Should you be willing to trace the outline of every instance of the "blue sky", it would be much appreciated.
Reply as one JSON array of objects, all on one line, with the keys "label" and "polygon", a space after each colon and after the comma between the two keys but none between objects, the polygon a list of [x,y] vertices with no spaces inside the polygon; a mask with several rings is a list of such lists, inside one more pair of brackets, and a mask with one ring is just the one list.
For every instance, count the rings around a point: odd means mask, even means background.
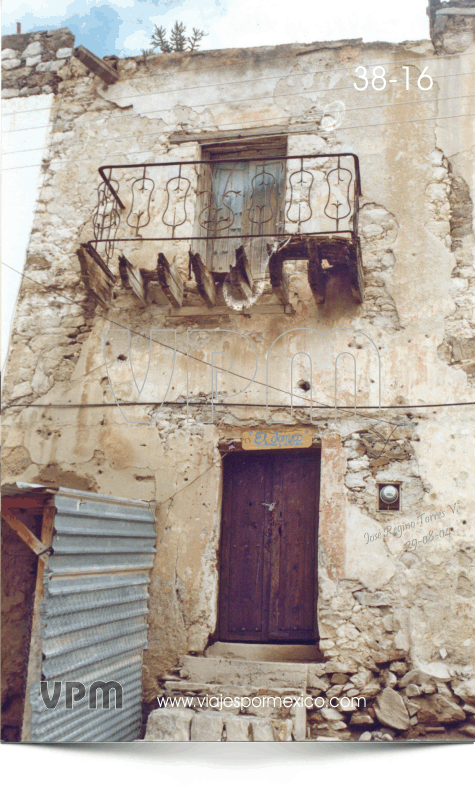
[{"label": "blue sky", "polygon": [[242,47],[363,37],[365,41],[377,40],[390,41],[414,40],[429,37],[428,20],[425,11],[428,0],[401,0],[392,4],[375,0],[308,0],[116,0],[106,3],[102,0],[33,0],[25,2],[17,0],[3,0],[3,34],[16,32],[16,22],[20,20],[23,32],[64,27],[69,27],[76,35],[76,44],[82,44],[99,56],[115,54],[123,57],[140,53],[142,48],[147,48],[155,24],[170,28],[176,19],[186,22],[189,33],[192,27],[202,28],[209,34],[200,48],[207,49]]}]

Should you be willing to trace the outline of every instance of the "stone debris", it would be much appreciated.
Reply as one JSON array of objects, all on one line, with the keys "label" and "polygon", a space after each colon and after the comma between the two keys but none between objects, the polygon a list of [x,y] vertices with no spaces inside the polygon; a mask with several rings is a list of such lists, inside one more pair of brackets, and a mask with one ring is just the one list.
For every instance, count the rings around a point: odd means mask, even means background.
[{"label": "stone debris", "polygon": [[364,731],[360,736],[358,740],[364,742],[368,742],[372,740],[372,733],[368,731]]},{"label": "stone debris", "polygon": [[377,717],[381,723],[393,727],[398,730],[405,730],[409,728],[410,724],[409,716],[402,696],[396,690],[387,687],[377,696],[374,708]]}]

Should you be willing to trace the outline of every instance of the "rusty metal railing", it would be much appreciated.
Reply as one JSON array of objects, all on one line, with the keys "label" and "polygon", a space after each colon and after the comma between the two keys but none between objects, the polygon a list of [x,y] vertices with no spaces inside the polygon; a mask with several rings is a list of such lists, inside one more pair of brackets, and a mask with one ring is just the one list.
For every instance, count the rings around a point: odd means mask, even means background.
[{"label": "rusty metal railing", "polygon": [[98,200],[93,214],[94,246],[109,262],[117,246],[129,242],[165,242],[176,241],[204,243],[210,252],[207,257],[212,269],[226,270],[226,256],[242,243],[257,244],[252,240],[271,241],[297,235],[322,236],[338,235],[350,238],[356,243],[358,232],[358,200],[361,192],[358,156],[350,153],[343,153],[247,159],[200,160],[102,166],[99,171],[102,181],[98,188]]}]

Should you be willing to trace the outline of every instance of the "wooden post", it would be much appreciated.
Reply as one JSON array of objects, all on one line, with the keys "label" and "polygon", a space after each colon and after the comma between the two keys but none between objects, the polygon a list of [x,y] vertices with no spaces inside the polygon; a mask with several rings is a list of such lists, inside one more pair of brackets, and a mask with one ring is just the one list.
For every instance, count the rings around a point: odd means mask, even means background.
[{"label": "wooden post", "polygon": [[48,547],[32,533],[28,527],[16,516],[7,509],[4,508],[2,515],[2,520],[12,529],[13,529],[20,538],[35,554],[39,555],[46,551]]},{"label": "wooden post", "polygon": [[193,271],[197,284],[198,292],[209,308],[216,306],[216,292],[214,280],[212,274],[203,263],[199,254],[197,253],[193,253],[190,249],[189,256]]},{"label": "wooden post", "polygon": [[[38,685],[41,679],[42,665],[41,611],[41,606],[44,593],[44,574],[48,566],[49,553],[40,555],[38,562],[34,599],[27,673],[21,741],[26,742],[31,742],[31,715],[30,690],[33,685]],[[51,547],[54,531],[54,519],[56,509],[53,504],[45,506],[42,519],[41,542],[47,547]]]}]

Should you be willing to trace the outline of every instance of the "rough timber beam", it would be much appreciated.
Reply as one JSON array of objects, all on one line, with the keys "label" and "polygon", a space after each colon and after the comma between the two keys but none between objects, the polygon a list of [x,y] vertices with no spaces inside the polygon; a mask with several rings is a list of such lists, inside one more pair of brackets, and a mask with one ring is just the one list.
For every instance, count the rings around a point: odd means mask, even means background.
[{"label": "rough timber beam", "polygon": [[119,75],[117,71],[109,66],[106,62],[99,58],[83,46],[80,45],[73,50],[73,55],[91,71],[97,75],[108,84],[113,84],[119,79]]},{"label": "rough timber beam", "polygon": [[198,292],[209,308],[216,306],[216,292],[214,280],[212,274],[203,263],[199,254],[198,253],[194,253],[190,250],[189,255],[190,261],[197,284]]},{"label": "rough timber beam", "polygon": [[80,263],[81,272],[86,288],[96,301],[104,307],[108,307],[111,299],[113,286],[115,285],[115,277],[97,252],[90,243],[82,244],[76,252]]},{"label": "rough timber beam", "polygon": [[236,264],[230,268],[230,285],[231,295],[238,300],[247,300],[252,297],[253,284],[253,280],[250,266],[243,245],[235,250],[236,258]]},{"label": "rough timber beam", "polygon": [[138,301],[144,306],[146,305],[146,300],[145,285],[140,270],[128,261],[124,256],[120,256],[119,261],[119,268],[122,284],[127,288],[131,288]]},{"label": "rough timber beam", "polygon": [[284,257],[281,252],[277,250],[278,251],[271,251],[269,259],[269,271],[272,289],[274,293],[279,301],[285,305],[289,303],[289,288],[288,277],[284,268]]},{"label": "rough timber beam", "polygon": [[183,281],[179,272],[174,264],[170,264],[164,254],[160,252],[158,255],[157,268],[158,280],[163,292],[172,306],[176,308],[180,308],[183,302],[184,288]]},{"label": "rough timber beam", "polygon": [[322,266],[318,243],[316,239],[311,237],[307,239],[308,263],[308,281],[316,303],[320,304],[325,302],[325,298],[326,278]]},{"label": "rough timber beam", "polygon": [[31,531],[23,522],[7,509],[4,509],[2,513],[2,520],[13,530],[17,533],[17,534],[35,554],[40,555],[48,551],[48,547],[31,532]]}]

